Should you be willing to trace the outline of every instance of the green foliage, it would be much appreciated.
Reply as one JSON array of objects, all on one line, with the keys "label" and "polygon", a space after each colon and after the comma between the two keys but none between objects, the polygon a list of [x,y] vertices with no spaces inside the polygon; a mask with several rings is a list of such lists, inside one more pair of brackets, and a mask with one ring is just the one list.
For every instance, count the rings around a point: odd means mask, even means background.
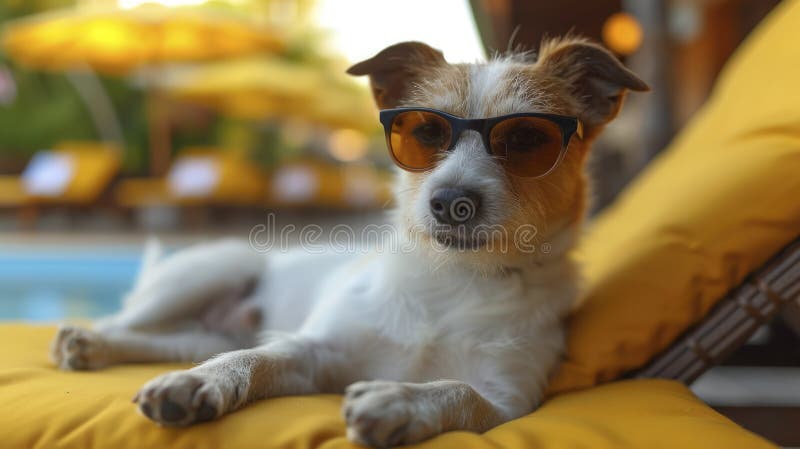
[{"label": "green foliage", "polygon": [[19,17],[26,15],[62,7],[70,6],[75,4],[75,0],[0,0],[0,20],[4,21]]},{"label": "green foliage", "polygon": [[148,166],[148,124],[146,114],[145,93],[138,89],[133,88],[125,79],[103,77],[102,82],[103,86],[110,99],[122,129],[124,141],[123,172],[134,174],[145,174]]},{"label": "green foliage", "polygon": [[[42,149],[50,148],[62,141],[71,140],[95,140],[100,137],[82,97],[64,74],[31,71],[17,65],[0,52],[0,69],[10,74],[16,88],[16,96],[11,103],[0,106],[0,157],[25,158]],[[101,78],[101,82],[109,97],[122,127],[124,140],[124,170],[130,172],[143,172],[147,164],[147,124],[144,112],[144,96],[141,91],[131,86],[125,79]],[[72,5],[75,1],[59,0],[0,0],[0,24],[16,18],[50,9]]]},{"label": "green foliage", "polygon": [[[0,163],[4,158],[25,159],[40,150],[50,148],[65,140],[98,140],[100,135],[85,102],[69,79],[63,74],[32,71],[19,66],[2,54],[0,49],[0,70],[10,74],[16,88],[16,97],[8,104],[0,104]],[[235,120],[218,117],[204,127],[174,130],[171,143],[174,150],[187,146],[216,144],[245,150],[256,162],[266,167],[272,167],[284,158],[305,150],[281,138],[280,125],[276,123],[241,123]],[[99,77],[121,125],[124,142],[123,172],[142,174],[147,173],[149,151],[146,94],[131,84],[127,79]],[[293,40],[282,56],[288,60],[301,64],[322,68],[331,62],[319,51],[319,42],[325,38],[323,34],[309,31]],[[75,4],[74,0],[0,0],[0,27],[7,21],[46,10]],[[231,5],[220,1],[220,6]]]},{"label": "green foliage", "polygon": [[0,127],[3,131],[0,135],[0,150],[4,153],[14,153],[20,155],[30,154],[37,150],[50,147],[62,140],[83,140],[96,138],[96,132],[92,127],[90,119],[77,93],[63,76],[31,72],[12,68],[10,73],[16,84],[17,95],[13,102],[0,108]]}]

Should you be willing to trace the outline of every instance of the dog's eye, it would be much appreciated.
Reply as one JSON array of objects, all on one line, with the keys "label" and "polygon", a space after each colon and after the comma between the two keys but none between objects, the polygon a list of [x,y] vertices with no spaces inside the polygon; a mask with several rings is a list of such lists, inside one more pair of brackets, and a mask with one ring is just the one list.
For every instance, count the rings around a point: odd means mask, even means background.
[{"label": "dog's eye", "polygon": [[440,124],[435,122],[426,122],[415,127],[412,133],[416,140],[426,147],[431,147],[440,148],[444,145],[446,136],[444,130]]},{"label": "dog's eye", "polygon": [[524,127],[520,126],[510,130],[506,134],[503,139],[506,146],[507,151],[532,151],[548,143],[549,139],[548,135],[541,131],[533,127]]}]

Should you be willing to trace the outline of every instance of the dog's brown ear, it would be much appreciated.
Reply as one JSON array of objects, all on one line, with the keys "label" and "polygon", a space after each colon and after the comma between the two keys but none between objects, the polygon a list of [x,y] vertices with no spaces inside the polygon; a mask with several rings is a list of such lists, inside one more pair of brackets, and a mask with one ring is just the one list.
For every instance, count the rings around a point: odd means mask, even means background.
[{"label": "dog's brown ear", "polygon": [[581,109],[578,116],[587,127],[601,126],[615,117],[619,110],[626,90],[641,91],[648,91],[649,87],[607,50],[600,45],[583,38],[567,37],[568,38],[545,41],[540,48],[537,65],[552,76],[566,80]]},{"label": "dog's brown ear", "polygon": [[354,65],[347,70],[348,75],[369,75],[372,91],[378,107],[383,109],[396,107],[401,100],[407,95],[413,82],[424,73],[426,69],[446,64],[443,54],[439,51],[421,42],[402,42],[386,48],[373,57]]}]

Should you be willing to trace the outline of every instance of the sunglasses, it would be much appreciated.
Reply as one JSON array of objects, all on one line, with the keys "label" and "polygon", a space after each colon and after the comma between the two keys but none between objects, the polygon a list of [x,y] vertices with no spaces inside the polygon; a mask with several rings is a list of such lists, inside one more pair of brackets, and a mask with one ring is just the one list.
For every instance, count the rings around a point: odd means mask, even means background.
[{"label": "sunglasses", "polygon": [[406,170],[414,172],[424,171],[433,167],[446,151],[452,150],[461,134],[468,129],[481,133],[485,149],[502,164],[506,171],[520,177],[535,178],[545,176],[555,169],[563,158],[573,134],[582,139],[582,123],[575,117],[538,113],[520,113],[484,119],[464,119],[438,110],[426,108],[399,108],[380,111],[380,120],[384,127],[387,145],[396,164]]}]

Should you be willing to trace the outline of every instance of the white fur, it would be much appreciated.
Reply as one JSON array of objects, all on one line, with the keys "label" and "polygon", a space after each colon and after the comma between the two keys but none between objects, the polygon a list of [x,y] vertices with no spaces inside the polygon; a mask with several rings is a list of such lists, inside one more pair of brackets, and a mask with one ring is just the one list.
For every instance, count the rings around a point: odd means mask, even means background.
[{"label": "white fur", "polygon": [[[195,368],[158,377],[143,387],[136,399],[141,410],[159,424],[181,425],[212,418],[236,409],[250,401],[273,396],[325,392],[348,392],[343,408],[350,438],[357,442],[379,446],[416,442],[447,430],[482,431],[530,412],[539,404],[550,373],[565,345],[561,320],[577,296],[577,273],[567,254],[571,241],[549,256],[485,271],[463,262],[456,249],[445,250],[446,257],[434,256],[428,241],[411,242],[410,226],[429,227],[428,196],[436,187],[457,186],[479,191],[484,197],[484,224],[501,224],[516,198],[509,193],[503,171],[488,157],[476,133],[463,134],[454,151],[422,181],[415,198],[403,193],[413,181],[401,176],[396,240],[403,242],[403,251],[313,255],[298,251],[260,256],[244,242],[225,241],[196,247],[162,258],[156,244],[149,244],[142,272],[121,313],[97,323],[94,331],[65,327],[53,344],[53,358],[64,369],[88,369],[127,361],[202,360],[222,351],[239,350],[222,354]],[[264,333],[258,346],[250,339],[255,332],[234,334],[203,318],[223,300],[229,316],[253,317],[251,306],[259,307]],[[493,88],[511,61],[503,61],[474,69],[469,105],[478,117],[488,99],[499,97]],[[525,98],[513,97],[500,107],[513,112],[525,107]]]}]

